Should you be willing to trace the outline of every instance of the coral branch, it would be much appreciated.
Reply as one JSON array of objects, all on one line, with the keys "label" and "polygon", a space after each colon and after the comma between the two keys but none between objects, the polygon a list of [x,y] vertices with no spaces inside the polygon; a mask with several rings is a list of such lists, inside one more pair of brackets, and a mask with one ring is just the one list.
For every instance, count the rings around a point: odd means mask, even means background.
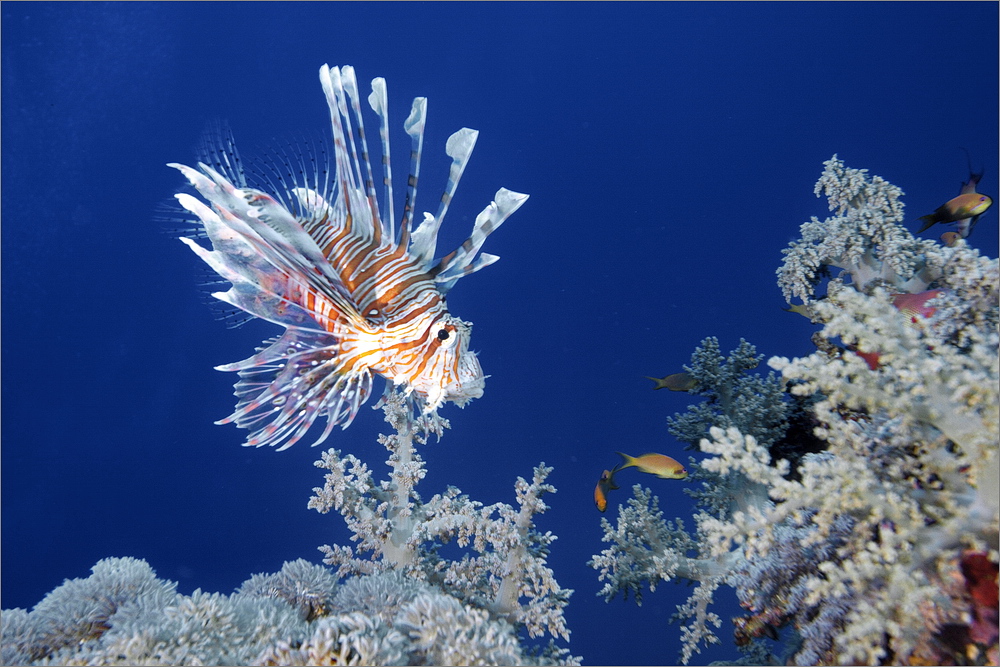
[{"label": "coral branch", "polygon": [[[324,513],[334,509],[344,516],[357,548],[323,546],[324,562],[337,567],[341,576],[399,569],[439,587],[447,593],[491,612],[495,616],[525,627],[531,637],[546,633],[568,639],[569,635],[562,612],[572,591],[560,587],[545,562],[549,546],[556,538],[550,533],[541,534],[534,529],[534,516],[548,509],[541,497],[556,490],[544,481],[552,469],[542,464],[535,469],[531,484],[519,477],[514,490],[520,510],[499,502],[490,506],[471,500],[454,487],[423,502],[413,488],[425,474],[423,461],[414,449],[414,443],[422,441],[423,425],[413,422],[412,412],[401,393],[387,395],[384,405],[387,420],[397,433],[379,438],[389,451],[390,480],[375,484],[367,467],[350,454],[342,458],[336,450],[326,451],[316,466],[327,469],[324,488],[316,488],[308,506]],[[453,542],[472,551],[456,562],[440,558],[437,545]],[[438,420],[434,425],[438,432],[447,425]],[[371,554],[367,561],[357,557],[366,551]]]}]

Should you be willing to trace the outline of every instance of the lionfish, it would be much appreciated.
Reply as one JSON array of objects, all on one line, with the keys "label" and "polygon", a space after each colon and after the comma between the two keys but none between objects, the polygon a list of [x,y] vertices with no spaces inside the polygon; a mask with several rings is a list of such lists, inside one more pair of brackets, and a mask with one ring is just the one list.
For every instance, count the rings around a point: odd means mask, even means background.
[{"label": "lionfish", "polygon": [[250,315],[284,326],[286,332],[268,340],[247,360],[218,366],[217,370],[238,372],[236,410],[217,424],[233,423],[251,431],[244,446],[280,445],[282,451],[301,439],[319,417],[326,417],[326,428],[314,445],[326,439],[336,424],[346,429],[369,397],[374,373],[386,379],[385,395],[402,391],[416,415],[432,415],[446,401],[462,406],[483,394],[485,377],[475,353],[469,350],[471,324],[448,313],[444,297],[457,280],[498,260],[498,256],[478,252],[486,238],[526,201],[527,195],[501,188],[475,221],[471,235],[457,250],[434,260],[438,233],[479,133],[466,127],[449,136],[445,151],[452,160],[448,181],[436,215],[425,213],[422,221],[412,230],[426,112],[426,98],[416,97],[403,127],[412,140],[410,174],[398,234],[395,228],[385,80],[374,78],[368,102],[380,120],[385,208],[378,203],[354,69],[323,66],[319,74],[332,120],[334,152],[333,177],[313,159],[311,170],[300,156],[301,173],[271,195],[251,184],[233,145],[212,153],[211,165],[199,162],[197,169],[174,163],[205,201],[183,192],[174,196],[194,216],[213,246],[211,251],[185,236],[180,239],[232,287],[212,296]]}]

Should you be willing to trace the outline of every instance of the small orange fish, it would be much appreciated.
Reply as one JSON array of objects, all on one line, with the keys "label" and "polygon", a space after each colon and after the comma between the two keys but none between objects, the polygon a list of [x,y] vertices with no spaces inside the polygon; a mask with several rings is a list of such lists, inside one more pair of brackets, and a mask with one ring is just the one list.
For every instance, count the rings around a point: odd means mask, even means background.
[{"label": "small orange fish", "polygon": [[598,482],[594,492],[595,505],[600,512],[605,512],[607,505],[607,495],[610,490],[615,490],[619,488],[614,482],[613,476],[617,469],[616,467],[613,471],[604,470]]},{"label": "small orange fish", "polygon": [[685,392],[691,391],[698,383],[689,373],[683,372],[668,375],[662,378],[657,378],[649,376],[644,376],[648,379],[652,380],[657,384],[652,388],[656,390],[665,388],[672,391]]},{"label": "small orange fish", "polygon": [[666,479],[685,479],[688,474],[683,465],[669,456],[655,453],[648,453],[638,457],[633,457],[621,452],[616,452],[624,458],[624,463],[618,467],[615,471],[630,467],[635,467],[644,472]]},{"label": "small orange fish", "polygon": [[953,231],[949,231],[941,235],[940,239],[943,244],[947,247],[953,247],[958,239],[962,238],[958,232]]}]

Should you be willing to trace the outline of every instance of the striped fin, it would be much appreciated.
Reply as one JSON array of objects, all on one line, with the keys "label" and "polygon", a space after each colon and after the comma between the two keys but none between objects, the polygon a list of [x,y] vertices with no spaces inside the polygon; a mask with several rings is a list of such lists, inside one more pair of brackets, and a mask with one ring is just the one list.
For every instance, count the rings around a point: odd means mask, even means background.
[{"label": "striped fin", "polygon": [[272,340],[254,356],[241,362],[219,366],[218,370],[239,372],[240,379],[234,388],[238,399],[236,411],[216,424],[236,423],[240,427],[252,430],[244,446],[278,446],[279,451],[286,449],[302,437],[319,417],[327,418],[326,428],[313,446],[322,443],[337,424],[346,429],[370,394],[372,381],[370,371],[365,367],[355,370],[343,370],[338,363],[339,341],[330,334],[289,327],[283,335]]},{"label": "striped fin", "polygon": [[335,159],[339,198],[346,207],[345,212],[344,224],[353,235],[366,241],[377,242],[381,232],[381,225],[377,223],[377,202],[373,202],[359,186],[363,179],[357,150],[351,133],[352,129],[347,104],[347,95],[343,86],[343,79],[340,68],[324,65],[320,70],[320,79],[328,104],[334,136]]},{"label": "striped fin", "polygon": [[[365,169],[364,179],[366,192],[371,213],[375,242],[377,243],[384,233],[391,238],[390,233],[381,219],[377,198],[375,191],[374,180],[364,127],[363,117],[360,106],[360,99],[354,67],[345,65],[342,69],[342,82],[358,126],[358,133],[361,143],[361,160]],[[360,172],[357,155],[354,151],[354,144],[352,135],[352,153],[356,166]],[[348,129],[350,129],[350,123],[348,118]]]},{"label": "striped fin", "polygon": [[[290,291],[284,277],[268,265],[263,272],[257,273],[232,268],[233,262],[220,252],[208,251],[190,239],[184,237],[180,239],[225,280],[233,284],[227,292],[214,292],[212,296],[252,315],[283,326],[296,326],[310,328],[321,328],[312,314],[299,306],[286,296]],[[256,275],[255,279],[244,274]],[[274,285],[270,288],[266,288],[262,285]]]},{"label": "striped fin", "polygon": [[425,214],[425,219],[413,233],[413,239],[409,253],[422,264],[432,260],[436,251],[437,235],[458,185],[473,151],[479,132],[469,128],[463,128],[450,136],[446,144],[446,154],[452,158],[448,181],[437,214],[433,216]]},{"label": "striped fin", "polygon": [[412,224],[423,145],[424,132],[426,117],[426,98],[418,97],[413,100],[410,113],[404,124],[404,129],[411,138],[411,162],[407,185],[407,193],[405,201],[400,233],[400,242],[404,241],[412,229]]},{"label": "striped fin", "polygon": [[[200,219],[215,251],[208,250],[189,238],[183,237],[179,238],[221,277],[233,285],[227,293],[213,293],[214,297],[260,318],[286,326],[293,325],[312,327],[319,326],[311,315],[288,298],[296,291],[289,286],[293,281],[287,273],[278,269],[261,255],[257,248],[261,241],[258,237],[251,243],[247,236],[230,228],[217,213],[190,195],[182,193],[174,195],[181,205]],[[248,234],[255,236],[253,230],[246,230]]]},{"label": "striped fin", "polygon": [[486,238],[528,199],[528,195],[511,191],[502,187],[495,195],[495,200],[477,216],[471,236],[457,249],[442,259],[431,271],[440,290],[444,293],[451,289],[457,280],[495,262],[500,257],[486,253],[475,259]]},{"label": "striped fin", "polygon": [[385,79],[379,76],[371,81],[372,91],[368,98],[369,104],[380,120],[380,127],[379,132],[382,150],[383,176],[383,183],[385,187],[385,198],[387,214],[383,219],[383,225],[388,239],[395,240],[395,224],[390,149],[388,122],[388,108],[387,89]]},{"label": "striped fin", "polygon": [[223,278],[231,282],[253,280],[256,276],[270,268],[269,264],[261,258],[252,245],[239,234],[225,225],[216,212],[194,197],[185,193],[180,193],[174,196],[182,207],[199,218],[206,234],[216,251],[209,251],[186,237],[181,237],[181,241],[190,247]]},{"label": "striped fin", "polygon": [[[306,295],[312,295],[315,304],[321,305],[318,320],[342,317],[356,327],[363,329],[367,326],[336,271],[331,267],[316,244],[293,216],[276,200],[258,191],[237,189],[223,176],[206,165],[200,164],[202,172],[177,164],[170,164],[182,172],[203,196],[215,205],[216,211],[212,211],[192,198],[182,195],[177,200],[201,218],[209,233],[219,235],[219,224],[224,225],[243,242],[242,246],[224,244],[216,250],[227,256],[230,249],[237,253],[224,262],[232,270],[259,283],[274,295],[306,305]],[[247,261],[245,250],[249,246],[261,259]],[[242,302],[240,289],[231,295]]]}]

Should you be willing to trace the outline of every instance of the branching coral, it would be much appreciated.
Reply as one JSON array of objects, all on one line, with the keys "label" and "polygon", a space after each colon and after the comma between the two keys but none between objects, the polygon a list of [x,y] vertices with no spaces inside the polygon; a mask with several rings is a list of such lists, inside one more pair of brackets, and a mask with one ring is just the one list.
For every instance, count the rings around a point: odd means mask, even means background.
[{"label": "branching coral", "polygon": [[[620,513],[616,528],[603,518],[604,541],[612,544],[588,563],[600,572],[599,579],[607,582],[599,594],[610,600],[620,591],[626,599],[631,593],[641,605],[643,582],[654,591],[658,582],[681,578],[700,582],[688,602],[678,608],[677,619],[690,622],[682,626],[682,659],[687,662],[701,643],[718,643],[719,639],[708,626],[720,627],[722,619],[707,609],[713,594],[734,566],[738,554],[713,552],[709,534],[703,529],[713,517],[718,521],[737,511],[743,511],[766,498],[766,487],[738,474],[726,477],[706,469],[691,459],[691,479],[701,482],[700,490],[684,490],[696,499],[701,510],[695,517],[698,528],[694,537],[686,532],[683,520],[664,523],[657,498],[639,485],[634,486],[634,496]],[[711,337],[704,340],[685,369],[696,381],[695,393],[707,397],[705,401],[668,420],[671,433],[680,440],[696,444],[718,423],[734,428],[738,425],[756,433],[768,443],[777,443],[784,435],[788,406],[783,398],[782,384],[771,372],[765,379],[748,373],[763,359],[745,339],[726,359],[720,353],[717,339]]]},{"label": "branching coral", "polygon": [[[31,610],[4,610],[2,618],[3,664],[255,664],[280,665],[382,664],[579,664],[579,660],[551,642],[548,647],[527,651],[518,640],[517,629],[523,626],[532,638],[547,633],[568,640],[563,610],[572,591],[560,588],[545,560],[555,536],[535,530],[534,517],[548,509],[541,497],[556,490],[545,481],[552,468],[539,464],[531,481],[518,478],[515,488],[518,509],[502,503],[485,506],[452,488],[423,502],[414,488],[426,471],[413,446],[431,432],[440,435],[447,421],[415,415],[405,396],[390,392],[384,400],[386,416],[396,433],[379,439],[389,450],[390,479],[376,484],[368,467],[356,457],[329,450],[317,465],[328,470],[325,487],[316,489],[309,506],[323,512],[338,509],[354,533],[358,553],[370,552],[371,558],[363,561],[350,547],[323,547],[328,564],[339,566],[337,572],[300,560],[286,563],[278,573],[254,575],[232,595],[195,591],[190,597],[175,593],[176,584],[158,579],[145,561],[109,558],[98,563],[88,579],[68,581]],[[455,562],[439,556],[439,546],[450,541],[472,551]],[[346,584],[338,584],[338,577],[353,575]]]},{"label": "branching coral", "polygon": [[[997,633],[985,631],[980,619],[995,618],[1000,420],[1000,359],[998,265],[959,242],[950,248],[915,239],[897,223],[903,218],[899,189],[860,170],[847,169],[835,158],[827,162],[816,191],[826,193],[836,217],[803,225],[803,239],[789,248],[778,278],[786,298],[800,297],[823,328],[815,339],[824,343],[816,353],[800,359],[771,358],[794,394],[810,398],[816,433],[826,449],[802,455],[795,472],[785,460],[773,461],[768,444],[720,419],[699,447],[711,457],[700,462],[701,474],[717,475],[714,511],[696,513],[697,539],[663,522],[654,499],[639,489],[614,529],[605,521],[605,540],[614,544],[593,561],[605,580],[605,597],[680,576],[701,582],[695,595],[678,611],[692,621],[682,630],[684,662],[704,643],[718,640],[708,627],[720,621],[705,611],[713,590],[723,584],[733,587],[751,616],[737,619],[737,638],[744,642],[786,628],[794,664],[956,664],[979,659],[997,663]],[[920,314],[901,312],[893,296],[930,288],[940,290]],[[815,295],[826,267],[841,268],[845,274],[830,277],[825,295]],[[714,494],[699,497],[704,507]]]},{"label": "branching coral", "polygon": [[[682,628],[683,643],[682,660],[686,664],[694,652],[700,652],[699,643],[719,643],[719,639],[708,626],[720,627],[722,618],[707,609],[714,592],[734,565],[737,554],[714,554],[700,531],[693,537],[685,531],[683,521],[664,522],[658,499],[647,489],[635,484],[633,488],[634,496],[620,513],[615,528],[604,518],[601,523],[605,533],[603,540],[612,544],[587,564],[599,571],[599,580],[608,581],[599,593],[609,602],[620,591],[626,599],[631,592],[638,604],[642,604],[642,584],[647,583],[651,591],[655,591],[658,583],[680,578],[701,582],[686,604],[678,607],[678,619],[695,619]],[[698,523],[711,518],[706,512],[695,516]]]},{"label": "branching coral", "polygon": [[695,381],[695,387],[689,393],[706,397],[705,401],[690,406],[687,412],[668,419],[669,432],[680,441],[695,447],[713,425],[725,428],[735,427],[764,441],[774,442],[782,436],[787,425],[786,418],[787,409],[783,400],[784,384],[770,372],[767,377],[746,373],[758,366],[764,355],[757,355],[755,346],[742,339],[738,347],[726,358],[722,356],[717,338],[710,337],[703,340],[692,356],[691,364],[683,367]]},{"label": "branching coral", "polygon": [[[385,402],[386,420],[395,428],[396,434],[379,438],[389,451],[390,480],[375,484],[370,469],[356,457],[328,449],[316,465],[327,470],[324,488],[316,488],[308,506],[324,513],[337,509],[345,518],[358,546],[322,546],[326,563],[337,567],[341,576],[398,569],[438,587],[453,596],[489,611],[493,615],[524,626],[532,637],[547,633],[568,639],[563,610],[572,591],[560,588],[545,560],[554,535],[535,531],[533,517],[547,509],[541,497],[556,490],[544,481],[552,469],[539,464],[530,483],[519,477],[515,489],[519,510],[503,503],[486,506],[463,495],[454,487],[423,502],[413,488],[424,475],[424,463],[412,447],[422,439],[412,427],[404,397],[392,393]],[[452,541],[475,552],[455,562],[439,557],[438,545]],[[357,557],[369,551],[370,559]]]},{"label": "branching coral", "polygon": [[794,295],[809,304],[816,284],[823,278],[827,267],[838,268],[851,278],[851,284],[861,291],[871,284],[893,285],[906,292],[920,292],[939,275],[935,242],[916,238],[898,223],[903,220],[902,190],[877,176],[867,177],[867,170],[848,168],[835,156],[824,163],[825,169],[815,188],[816,195],[824,194],[828,198],[829,209],[837,214],[820,222],[816,217],[801,226],[802,238],[783,251],[785,259],[778,271],[778,282],[788,302]]}]

